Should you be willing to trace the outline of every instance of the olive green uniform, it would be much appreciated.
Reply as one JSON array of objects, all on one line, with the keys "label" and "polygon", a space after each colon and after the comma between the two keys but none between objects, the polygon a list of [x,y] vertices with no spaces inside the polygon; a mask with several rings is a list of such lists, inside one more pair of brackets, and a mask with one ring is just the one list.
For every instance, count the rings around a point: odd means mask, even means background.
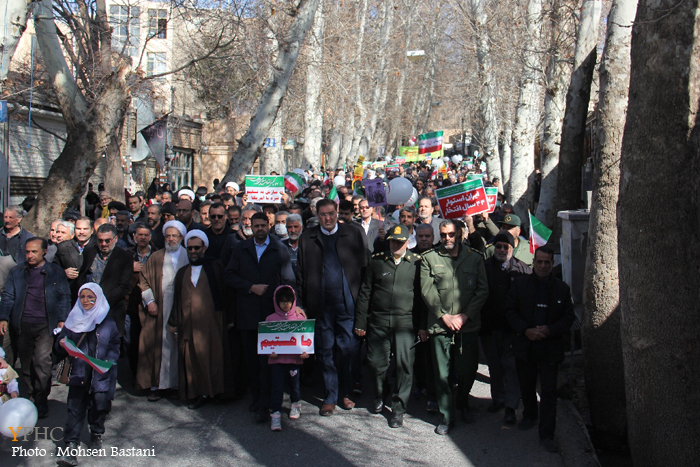
[{"label": "olive green uniform", "polygon": [[[534,259],[534,255],[530,251],[530,242],[522,237],[518,237],[518,245],[514,248],[513,255],[515,257],[529,266],[532,267]],[[487,243],[485,253],[485,260],[494,255],[495,248],[493,243]]]},{"label": "olive green uniform", "polygon": [[414,350],[411,348],[416,339],[415,328],[420,318],[420,256],[409,251],[396,262],[390,251],[372,254],[358,297],[355,308],[356,314],[355,329],[367,331],[367,356],[374,381],[376,398],[383,397],[386,374],[389,367],[391,354],[395,354],[397,387],[392,397],[391,408],[394,413],[405,413],[412,385],[413,374]]},{"label": "olive green uniform", "polygon": [[[455,405],[448,380],[450,369],[450,360],[454,357],[454,366],[458,376],[458,392],[456,400],[456,406],[459,410],[468,408],[468,396],[473,385],[478,367],[478,335],[481,309],[488,296],[488,287],[483,258],[479,253],[459,244],[459,254],[454,258],[441,246],[424,254],[421,263],[421,290],[427,310],[424,314],[420,328],[428,330],[431,340],[438,404],[445,423],[453,423],[455,418]],[[447,314],[453,315],[464,314],[468,319],[458,332],[449,331],[441,317]]]}]

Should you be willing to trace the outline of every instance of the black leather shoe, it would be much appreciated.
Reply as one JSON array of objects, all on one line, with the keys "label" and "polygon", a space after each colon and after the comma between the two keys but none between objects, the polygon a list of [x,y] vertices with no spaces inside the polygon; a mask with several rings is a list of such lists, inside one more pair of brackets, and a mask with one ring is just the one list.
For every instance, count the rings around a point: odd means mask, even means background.
[{"label": "black leather shoe", "polygon": [[43,419],[48,417],[49,412],[48,405],[46,404],[39,404],[41,405],[37,405],[38,419]]},{"label": "black leather shoe", "polygon": [[384,404],[383,399],[379,398],[375,398],[377,399],[374,399],[372,409],[375,414],[377,414],[381,413],[384,408]]},{"label": "black leather shoe", "polygon": [[510,425],[514,425],[516,422],[516,417],[515,410],[507,407],[505,410],[504,421],[504,423]]},{"label": "black leather shoe", "polygon": [[389,426],[392,428],[399,428],[403,426],[403,414],[401,413],[394,413],[391,418],[389,422]]},{"label": "black leather shoe", "polygon": [[162,394],[160,390],[154,390],[156,391],[151,391],[148,397],[148,401],[151,402],[155,402],[161,399],[162,398]]},{"label": "black leather shoe", "polygon": [[194,410],[199,408],[206,404],[208,402],[208,398],[205,396],[199,396],[199,397],[195,399],[188,405],[188,409]]},{"label": "black leather shoe", "polygon": [[523,418],[518,425],[518,429],[521,430],[528,430],[534,427],[536,423],[536,418],[524,417]]},{"label": "black leather shoe", "polygon": [[452,423],[447,423],[443,422],[436,427],[435,432],[436,434],[441,435],[447,435],[453,427],[455,425]]},{"label": "black leather shoe", "polygon": [[474,415],[472,410],[468,407],[466,408],[461,409],[461,414],[464,422],[467,423],[473,423],[474,421]]},{"label": "black leather shoe", "polygon": [[59,457],[57,461],[57,465],[65,467],[70,467],[77,466],[78,462],[77,458],[75,454],[79,447],[78,443],[72,442],[66,444],[67,451],[64,455]]},{"label": "black leather shoe", "polygon": [[506,406],[505,405],[504,403],[500,403],[493,401],[491,405],[486,410],[490,413],[494,413],[499,411]]},{"label": "black leather shoe", "polygon": [[91,438],[89,446],[89,449],[94,449],[98,450],[102,448],[103,444],[102,439],[102,435],[100,434],[95,433],[91,433]]}]

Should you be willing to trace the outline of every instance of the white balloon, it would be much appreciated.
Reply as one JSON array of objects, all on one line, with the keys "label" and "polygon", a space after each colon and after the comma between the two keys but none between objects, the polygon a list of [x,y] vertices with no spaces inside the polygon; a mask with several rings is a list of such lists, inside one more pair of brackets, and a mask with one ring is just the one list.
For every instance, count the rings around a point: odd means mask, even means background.
[{"label": "white balloon", "polygon": [[417,191],[414,187],[412,190],[412,194],[408,201],[404,204],[412,206],[415,205],[416,201],[417,201],[419,196]]},{"label": "white balloon", "polygon": [[344,176],[338,175],[333,180],[334,185],[337,186],[345,186],[346,180]]},{"label": "white balloon", "polygon": [[450,158],[447,156],[445,156],[441,159],[446,163],[450,162]]},{"label": "white balloon", "polygon": [[432,164],[434,167],[439,169],[441,167],[445,165],[445,162],[441,159],[436,159],[432,161]]},{"label": "white balloon", "polygon": [[390,162],[392,159],[392,157],[390,156],[386,156],[385,159],[385,161]]},{"label": "white balloon", "polygon": [[389,184],[389,191],[386,198],[388,204],[394,205],[405,204],[411,196],[413,188],[411,182],[405,178],[401,177],[398,177],[391,180]]},{"label": "white balloon", "polygon": [[462,156],[460,155],[453,155],[451,159],[454,164],[459,164],[462,160]]},{"label": "white balloon", "polygon": [[[27,399],[20,397],[6,401],[0,408],[0,433],[9,438],[15,438],[15,434],[18,438],[32,432],[38,418],[38,413],[34,404]],[[18,427],[22,427],[21,431],[17,432]],[[16,433],[13,433],[10,427],[14,429]]]}]

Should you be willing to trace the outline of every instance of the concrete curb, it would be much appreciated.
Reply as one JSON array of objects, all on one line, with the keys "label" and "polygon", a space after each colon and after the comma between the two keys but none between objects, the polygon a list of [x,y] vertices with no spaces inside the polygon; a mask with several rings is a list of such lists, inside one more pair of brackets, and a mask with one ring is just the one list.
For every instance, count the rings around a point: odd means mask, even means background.
[{"label": "concrete curb", "polygon": [[560,446],[560,453],[566,467],[601,467],[584,421],[572,401],[559,398],[557,406],[557,415],[556,436]]}]

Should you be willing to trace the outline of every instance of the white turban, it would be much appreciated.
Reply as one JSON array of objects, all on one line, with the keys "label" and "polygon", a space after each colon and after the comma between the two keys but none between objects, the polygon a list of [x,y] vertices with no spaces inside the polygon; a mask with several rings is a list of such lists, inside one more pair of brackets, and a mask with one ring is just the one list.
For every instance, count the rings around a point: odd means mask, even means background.
[{"label": "white turban", "polygon": [[163,227],[163,233],[165,236],[167,228],[176,228],[180,233],[183,237],[185,237],[187,233],[187,229],[183,223],[177,220],[173,220],[166,222]]},{"label": "white turban", "polygon": [[232,187],[238,192],[240,191],[240,187],[239,186],[236,182],[228,182],[225,186],[226,188],[231,187]]},{"label": "white turban", "polygon": [[209,242],[208,238],[204,232],[198,229],[194,229],[188,233],[185,237],[184,245],[186,248],[188,241],[192,238],[197,238],[201,239],[205,247],[209,247]]},{"label": "white turban", "polygon": [[181,189],[178,193],[178,198],[180,198],[184,195],[189,196],[192,201],[193,201],[196,199],[193,191],[188,189]]}]

